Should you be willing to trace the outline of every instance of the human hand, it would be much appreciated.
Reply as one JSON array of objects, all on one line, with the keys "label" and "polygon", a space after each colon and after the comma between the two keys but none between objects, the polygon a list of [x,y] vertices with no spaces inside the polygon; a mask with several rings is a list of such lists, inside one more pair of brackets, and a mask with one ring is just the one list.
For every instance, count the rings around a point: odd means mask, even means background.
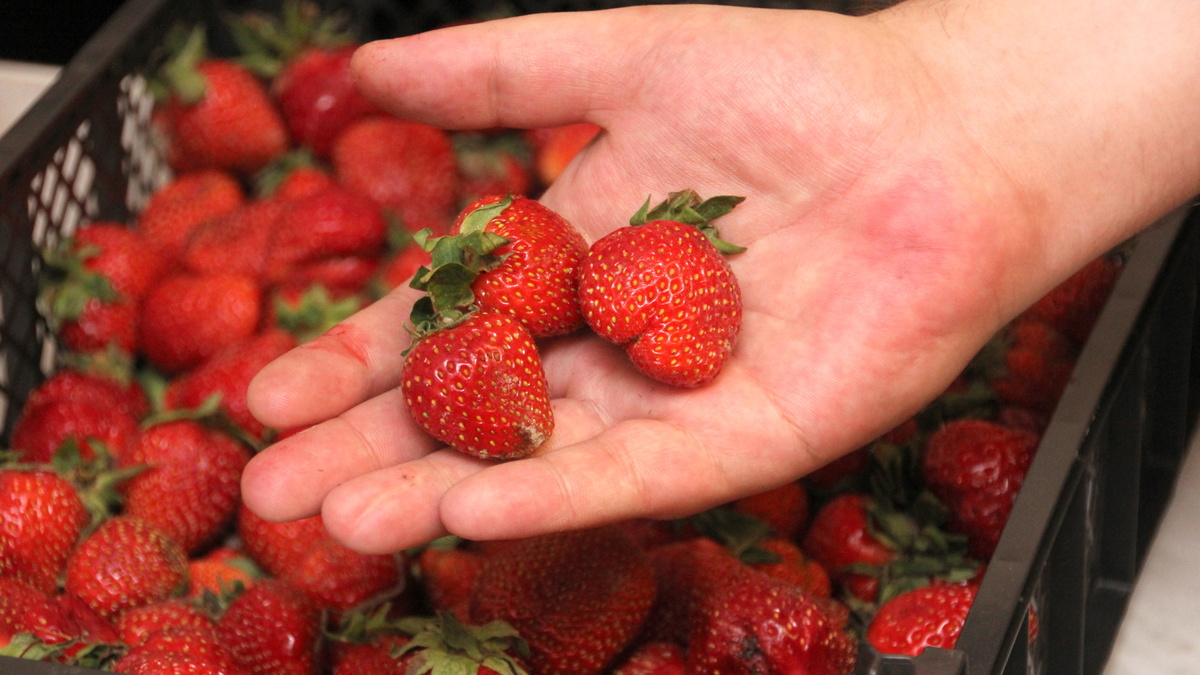
[{"label": "human hand", "polygon": [[250,405],[262,422],[282,429],[316,424],[258,454],[243,473],[246,504],[269,520],[289,520],[321,512],[332,535],[363,552],[393,551],[451,532],[470,539],[510,538],[631,518],[680,516],[794,479],[880,435],[937,395],[995,330],[1069,272],[1117,241],[1167,198],[1153,199],[1085,236],[1056,210],[1029,207],[1062,185],[1045,179],[1057,167],[1039,164],[1037,172],[995,148],[1028,132],[1002,110],[973,116],[996,92],[975,86],[974,75],[1000,85],[1014,73],[998,68],[967,74],[947,57],[955,47],[914,49],[913,35],[897,28],[928,27],[903,12],[854,19],[825,13],[692,6],[635,8],[587,14],[541,15],[447,29],[361,48],[355,63],[364,91],[395,113],[448,128],[528,127],[592,120],[606,130],[551,187],[542,200],[593,240],[622,225],[643,201],[682,188],[748,198],[719,224],[724,238],[749,249],[730,260],[741,284],[745,320],[733,357],[715,381],[697,390],[673,389],[635,372],[619,349],[586,332],[542,345],[557,421],[553,438],[531,458],[494,464],[441,448],[413,423],[397,388],[413,291],[401,289],[263,370],[250,388]]}]

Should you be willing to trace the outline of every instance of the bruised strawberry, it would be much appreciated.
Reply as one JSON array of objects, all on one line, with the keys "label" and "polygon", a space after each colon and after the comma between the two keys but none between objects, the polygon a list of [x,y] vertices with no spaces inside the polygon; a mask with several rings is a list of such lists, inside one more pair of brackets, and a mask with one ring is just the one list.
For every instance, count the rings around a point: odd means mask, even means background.
[{"label": "bruised strawberry", "polygon": [[[714,379],[729,358],[741,327],[742,308],[740,290],[735,277],[721,250],[704,231],[714,232],[710,222],[731,210],[742,198],[720,197],[701,202],[693,191],[674,193],[667,200],[650,211],[648,202],[631,221],[631,225],[614,231],[593,243],[580,268],[579,301],[587,324],[601,337],[623,347],[635,366],[651,378],[678,387],[698,387]],[[741,250],[722,244],[729,253]]]},{"label": "bruised strawberry", "polygon": [[549,438],[553,429],[553,417],[547,385],[535,342],[523,325],[509,316],[493,312],[475,312],[451,327],[439,328],[418,337],[406,356],[401,376],[401,389],[413,419],[430,435],[464,453],[481,458],[510,459],[530,455]]},{"label": "bruised strawberry", "polygon": [[656,590],[653,570],[645,553],[619,528],[610,526],[587,530],[555,533],[522,539],[490,552],[475,582],[471,600],[471,617],[476,624],[502,620],[510,624],[528,644],[531,671],[544,675],[599,675],[637,637],[654,601]]},{"label": "bruised strawberry", "polygon": [[219,546],[198,557],[189,558],[189,589],[186,596],[190,601],[203,597],[206,593],[219,597],[234,588],[235,583],[247,588],[264,575],[262,570],[246,555],[239,550],[230,546]]}]

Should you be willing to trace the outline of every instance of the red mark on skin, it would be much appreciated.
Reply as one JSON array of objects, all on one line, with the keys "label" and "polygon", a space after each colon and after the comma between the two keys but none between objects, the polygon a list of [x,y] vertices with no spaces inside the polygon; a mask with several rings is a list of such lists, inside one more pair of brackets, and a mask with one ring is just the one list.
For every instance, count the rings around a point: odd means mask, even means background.
[{"label": "red mark on skin", "polygon": [[368,339],[366,333],[360,329],[351,325],[339,324],[330,329],[321,336],[302,345],[302,348],[320,350],[346,356],[365,366],[368,362]]}]

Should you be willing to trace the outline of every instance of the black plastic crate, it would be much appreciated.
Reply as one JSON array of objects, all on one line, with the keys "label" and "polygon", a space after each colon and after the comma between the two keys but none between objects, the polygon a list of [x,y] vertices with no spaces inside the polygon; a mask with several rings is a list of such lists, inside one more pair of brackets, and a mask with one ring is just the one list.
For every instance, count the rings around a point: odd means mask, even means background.
[{"label": "black plastic crate", "polygon": [[[1193,360],[1200,245],[1200,209],[1181,209],[1141,234],[1045,434],[955,650],[932,649],[916,658],[881,655],[862,644],[856,675],[1098,674],[1103,668],[1148,547],[1170,497],[1200,401],[1192,383],[1200,381],[1200,360]],[[178,21],[201,21],[219,27],[221,12],[278,7],[278,2],[247,0],[128,0],[63,69],[60,78],[0,140],[0,403],[5,442],[28,395],[54,368],[56,344],[36,302],[43,249],[90,220],[127,220],[170,175],[149,139],[150,97],[142,75],[163,35]],[[490,10],[493,2],[341,0],[322,5],[346,10],[363,39],[407,34]],[[519,0],[509,4],[517,13],[595,9],[631,3],[608,0]],[[0,672],[16,675],[70,675],[95,671],[0,656]],[[755,4],[856,13],[873,4],[849,0],[769,1]]]}]

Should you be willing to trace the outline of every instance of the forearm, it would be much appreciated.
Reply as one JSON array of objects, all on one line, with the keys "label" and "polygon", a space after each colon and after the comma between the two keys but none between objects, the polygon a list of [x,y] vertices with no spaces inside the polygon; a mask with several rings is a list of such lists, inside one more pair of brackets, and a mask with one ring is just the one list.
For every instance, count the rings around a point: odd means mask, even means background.
[{"label": "forearm", "polygon": [[1048,3],[1037,0],[914,0],[872,16],[906,43],[942,89],[967,137],[975,142],[979,162],[991,163],[1012,181],[1045,265],[1058,271],[1082,264],[1082,257],[1119,242],[1200,191],[1200,49],[1193,39],[1200,27],[1200,3],[1170,2],[1068,0]]}]

